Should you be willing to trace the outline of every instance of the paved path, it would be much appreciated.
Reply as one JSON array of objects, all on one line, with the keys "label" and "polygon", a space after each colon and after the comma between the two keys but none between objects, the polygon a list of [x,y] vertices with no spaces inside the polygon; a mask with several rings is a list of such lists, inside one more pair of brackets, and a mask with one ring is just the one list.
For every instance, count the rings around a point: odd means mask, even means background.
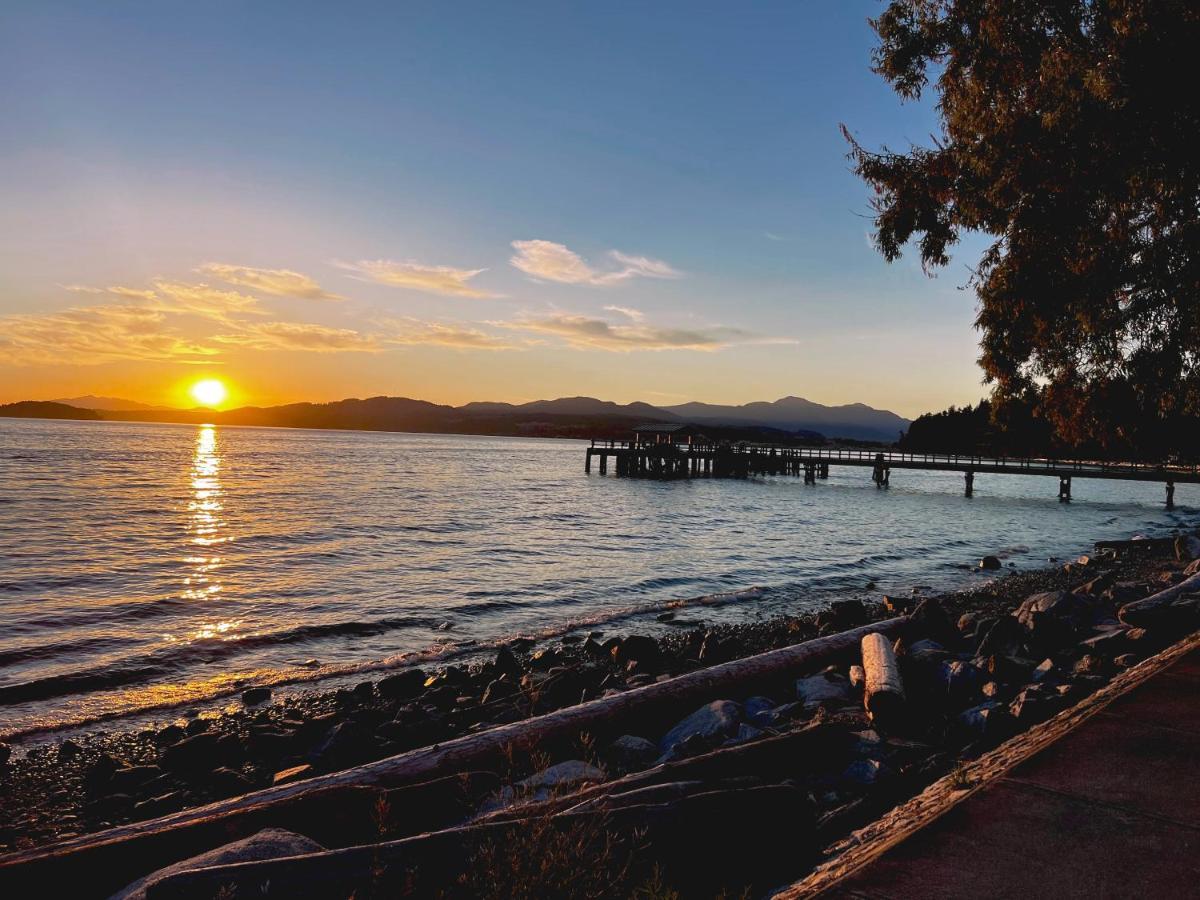
[{"label": "paved path", "polygon": [[819,894],[823,898],[925,898],[1024,897],[1151,898],[1200,897],[1200,650],[1194,650],[1119,697],[1075,728]]}]

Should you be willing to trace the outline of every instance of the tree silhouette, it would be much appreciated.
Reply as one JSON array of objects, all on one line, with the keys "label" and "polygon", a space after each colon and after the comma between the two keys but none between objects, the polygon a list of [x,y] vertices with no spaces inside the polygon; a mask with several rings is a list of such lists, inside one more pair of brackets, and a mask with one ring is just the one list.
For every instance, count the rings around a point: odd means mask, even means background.
[{"label": "tree silhouette", "polygon": [[903,99],[917,98],[933,83],[942,131],[931,144],[902,152],[865,150],[843,126],[855,170],[874,190],[875,244],[890,262],[913,240],[926,272],[947,265],[949,249],[965,231],[993,237],[970,279],[978,298],[976,325],[982,333],[980,361],[998,407],[1033,396],[1065,442],[1141,448],[1179,446],[1181,417],[1200,413],[1200,90],[1195,89],[1195,56],[1200,43],[1200,4],[1184,0],[893,0],[872,24],[881,41],[873,54],[874,68]]}]

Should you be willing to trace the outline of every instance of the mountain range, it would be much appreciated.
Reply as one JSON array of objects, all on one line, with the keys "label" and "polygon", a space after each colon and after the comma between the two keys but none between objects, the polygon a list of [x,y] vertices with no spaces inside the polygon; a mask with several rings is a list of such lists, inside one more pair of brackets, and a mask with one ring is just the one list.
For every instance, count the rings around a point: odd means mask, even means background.
[{"label": "mountain range", "polygon": [[651,423],[694,424],[717,436],[743,436],[766,440],[784,438],[810,440],[822,437],[883,442],[895,442],[910,421],[890,412],[859,404],[827,406],[797,397],[732,406],[696,402],[662,407],[640,402],[621,404],[588,397],[572,397],[523,403],[473,402],[457,407],[400,397],[381,397],[216,411],[200,408],[188,410],[157,407],[116,398],[88,396],[52,401],[27,401],[0,407],[0,416],[179,422],[318,428],[571,437],[624,437],[634,425]]}]

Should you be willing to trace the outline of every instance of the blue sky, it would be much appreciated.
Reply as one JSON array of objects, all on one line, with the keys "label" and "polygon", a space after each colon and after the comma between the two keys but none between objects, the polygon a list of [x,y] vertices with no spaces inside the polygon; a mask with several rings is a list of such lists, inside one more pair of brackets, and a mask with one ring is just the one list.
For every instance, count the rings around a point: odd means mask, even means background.
[{"label": "blue sky", "polygon": [[876,2],[582,4],[24,3],[9,1],[0,13],[0,378],[0,399],[96,392],[170,402],[189,379],[216,374],[246,403],[390,393],[453,402],[587,393],[617,400],[745,402],[796,393],[823,402],[861,401],[910,414],[980,397],[973,295],[960,289],[981,242],[968,241],[953,266],[930,281],[909,257],[888,267],[869,246],[868,190],[848,171],[842,121],[867,145],[925,143],[938,126],[930,104],[903,104],[868,67]]}]

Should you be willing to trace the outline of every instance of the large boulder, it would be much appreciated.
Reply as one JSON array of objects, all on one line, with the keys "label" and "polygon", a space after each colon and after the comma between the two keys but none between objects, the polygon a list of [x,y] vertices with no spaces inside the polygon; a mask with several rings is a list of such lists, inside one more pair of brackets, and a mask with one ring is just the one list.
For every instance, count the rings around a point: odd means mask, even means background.
[{"label": "large boulder", "polygon": [[288,857],[323,851],[324,847],[304,836],[278,828],[267,828],[251,836],[167,866],[137,880],[116,893],[110,900],[144,900],[149,890],[172,876],[184,872],[207,867]]},{"label": "large boulder", "polygon": [[734,735],[742,720],[743,710],[738,703],[727,700],[716,700],[700,708],[674,726],[659,742],[659,751],[665,755],[689,739],[697,739],[715,745]]},{"label": "large boulder", "polygon": [[835,672],[825,672],[815,675],[798,679],[796,683],[797,700],[803,704],[806,711],[812,711],[819,707],[834,707],[857,704],[859,698],[847,678]]},{"label": "large boulder", "polygon": [[426,675],[421,669],[409,669],[398,673],[384,677],[377,683],[376,690],[380,696],[387,699],[410,699],[423,692]]},{"label": "large boulder", "polygon": [[1044,649],[1070,642],[1076,632],[1091,622],[1094,616],[1094,609],[1085,599],[1066,591],[1059,590],[1035,594],[1027,598],[1014,613],[1017,620],[1025,629],[1034,645]]},{"label": "large boulder", "polygon": [[658,756],[658,748],[654,743],[642,737],[631,735],[622,735],[610,743],[602,754],[604,762],[611,770],[622,773],[639,771],[653,765]]}]

